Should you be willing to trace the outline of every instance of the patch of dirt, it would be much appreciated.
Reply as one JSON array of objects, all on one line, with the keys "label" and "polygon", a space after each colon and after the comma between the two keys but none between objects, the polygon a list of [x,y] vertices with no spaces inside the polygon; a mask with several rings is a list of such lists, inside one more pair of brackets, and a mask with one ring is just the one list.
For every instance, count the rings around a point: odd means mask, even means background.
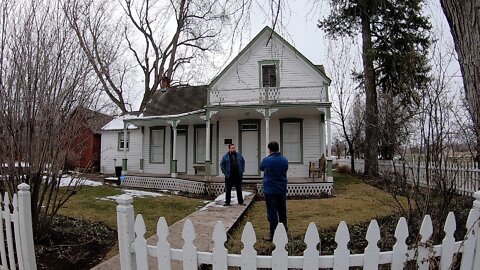
[{"label": "patch of dirt", "polygon": [[61,269],[78,270],[89,269],[100,263],[109,251],[115,246],[117,239],[117,235],[116,231],[101,223],[78,220],[62,216],[57,216],[54,220],[52,226],[52,230],[48,238],[39,243],[36,243],[35,247],[38,269],[60,270]]}]

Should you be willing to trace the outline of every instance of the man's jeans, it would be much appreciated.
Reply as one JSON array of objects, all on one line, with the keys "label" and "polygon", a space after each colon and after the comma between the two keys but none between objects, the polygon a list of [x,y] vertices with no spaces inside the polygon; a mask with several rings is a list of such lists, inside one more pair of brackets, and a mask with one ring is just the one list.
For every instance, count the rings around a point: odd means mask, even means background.
[{"label": "man's jeans", "polygon": [[276,228],[279,222],[283,223],[284,227],[288,231],[287,223],[286,202],[286,194],[272,194],[264,193],[266,203],[267,211],[267,215],[270,226],[270,239],[272,239]]},{"label": "man's jeans", "polygon": [[225,200],[226,204],[230,204],[231,200],[231,195],[232,185],[232,181],[235,186],[236,191],[238,204],[240,204],[244,203],[243,197],[242,190],[241,180],[238,177],[235,179],[232,177],[225,179],[225,184],[226,196]]}]

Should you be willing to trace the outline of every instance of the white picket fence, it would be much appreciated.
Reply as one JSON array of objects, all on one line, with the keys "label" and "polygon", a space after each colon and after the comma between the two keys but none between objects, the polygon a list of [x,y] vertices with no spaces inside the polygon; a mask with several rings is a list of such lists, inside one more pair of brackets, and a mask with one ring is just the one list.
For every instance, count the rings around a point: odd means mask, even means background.
[{"label": "white picket fence", "polygon": [[409,234],[405,218],[401,218],[397,225],[395,235],[397,241],[392,251],[380,251],[377,244],[380,239],[380,230],[376,220],[372,220],[368,229],[366,237],[368,244],[363,254],[352,254],[347,246],[350,239],[348,228],[344,220],[339,224],[335,238],[337,245],[333,255],[321,255],[317,246],[321,244],[316,225],[313,222],[309,224],[304,241],[307,247],[302,256],[289,256],[285,247],[288,242],[287,234],[282,224],[277,227],[273,241],[276,247],[271,256],[259,256],[254,248],[256,237],[252,224],[248,222],[244,228],[241,240],[244,246],[240,254],[229,254],[224,245],[227,240],[227,236],[222,222],[217,222],[213,235],[214,246],[211,252],[199,252],[193,242],[196,237],[194,227],[191,221],[187,220],[184,225],[182,235],[184,242],[182,249],[173,249],[168,242],[169,231],[165,218],[160,218],[157,225],[158,241],[156,245],[148,245],[145,236],[146,229],[142,214],[134,218],[134,211],[131,197],[124,195],[117,200],[117,214],[121,270],[141,269],[149,269],[147,256],[157,257],[157,269],[171,270],[171,261],[181,261],[184,269],[189,270],[197,269],[200,264],[212,265],[214,270],[225,270],[230,266],[235,266],[250,270],[260,268],[279,270],[292,268],[297,269],[315,269],[332,268],[336,270],[347,270],[353,266],[359,266],[365,269],[378,269],[378,265],[389,264],[393,270],[402,269],[408,261],[415,261],[419,270],[428,270],[433,258],[439,257],[440,269],[449,269],[457,254],[462,252],[460,269],[465,270],[480,269],[480,191],[474,194],[476,199],[470,212],[466,225],[469,230],[463,241],[455,242],[454,235],[456,224],[454,214],[450,212],[444,226],[445,236],[441,245],[431,246],[429,240],[434,230],[430,216],[425,216],[420,229],[421,241],[413,248],[409,248],[405,242]]},{"label": "white picket fence", "polygon": [[[421,162],[420,163],[413,161],[414,162],[393,161],[379,160],[379,171],[381,174],[395,172],[406,176],[406,179],[410,182],[414,182],[424,186],[430,185],[431,186],[435,185],[439,180],[440,177],[445,183],[452,184],[459,194],[467,195],[471,195],[480,189],[480,169],[475,162],[461,163],[452,163],[444,164],[440,167],[435,167],[431,165],[428,168],[425,163]],[[355,169],[357,173],[363,173],[365,163],[363,159],[355,159]],[[333,162],[341,166],[346,166],[351,167],[351,163],[350,159],[338,159]],[[428,172],[428,179],[427,176],[427,170]]]},{"label": "white picket fence", "polygon": [[22,182],[18,187],[18,194],[14,194],[12,200],[6,192],[3,198],[0,196],[1,215],[0,222],[0,256],[1,260],[0,269],[4,270],[12,269],[29,270],[33,270],[37,269],[34,247],[31,212],[31,203],[30,186]]}]

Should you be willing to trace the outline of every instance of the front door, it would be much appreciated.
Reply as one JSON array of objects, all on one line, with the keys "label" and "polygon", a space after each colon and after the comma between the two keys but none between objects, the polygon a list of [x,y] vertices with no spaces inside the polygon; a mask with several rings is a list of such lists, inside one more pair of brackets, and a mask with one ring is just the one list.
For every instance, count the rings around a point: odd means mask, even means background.
[{"label": "front door", "polygon": [[186,173],[187,157],[187,130],[185,129],[177,129],[177,142],[176,140],[177,145],[176,149],[177,167],[177,172],[180,173]]},{"label": "front door", "polygon": [[241,147],[240,152],[243,156],[245,160],[245,170],[244,175],[249,176],[259,176],[259,155],[260,157],[259,149],[259,122],[243,122],[243,120],[240,124],[241,139],[240,146]]}]

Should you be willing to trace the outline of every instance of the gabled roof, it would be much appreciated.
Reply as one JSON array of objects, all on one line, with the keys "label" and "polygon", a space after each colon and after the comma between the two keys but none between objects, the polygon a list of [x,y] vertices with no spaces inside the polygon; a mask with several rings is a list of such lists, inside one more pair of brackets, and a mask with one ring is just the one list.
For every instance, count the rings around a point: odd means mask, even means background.
[{"label": "gabled roof", "polygon": [[79,117],[83,117],[83,124],[95,134],[99,134],[100,133],[103,126],[104,126],[113,119],[113,117],[105,114],[82,107],[77,107],[76,112],[78,113]]},{"label": "gabled roof", "polygon": [[[215,77],[210,84],[210,86],[216,83],[234,64],[241,57],[245,54],[252,45],[256,43],[265,32],[270,32],[273,37],[277,38],[288,47],[297,55],[316,71],[319,75],[325,79],[330,83],[331,79],[325,74],[325,71],[322,65],[315,65],[307,58],[301,53],[293,46],[271,28],[269,26],[265,26],[247,45],[227,66],[227,67],[222,70],[220,74]],[[318,67],[321,66],[322,68]]]},{"label": "gabled roof", "polygon": [[174,87],[168,88],[165,92],[157,91],[152,97],[142,113],[145,116],[176,115],[201,110],[207,105],[207,85],[203,85],[201,86],[194,86]]}]

